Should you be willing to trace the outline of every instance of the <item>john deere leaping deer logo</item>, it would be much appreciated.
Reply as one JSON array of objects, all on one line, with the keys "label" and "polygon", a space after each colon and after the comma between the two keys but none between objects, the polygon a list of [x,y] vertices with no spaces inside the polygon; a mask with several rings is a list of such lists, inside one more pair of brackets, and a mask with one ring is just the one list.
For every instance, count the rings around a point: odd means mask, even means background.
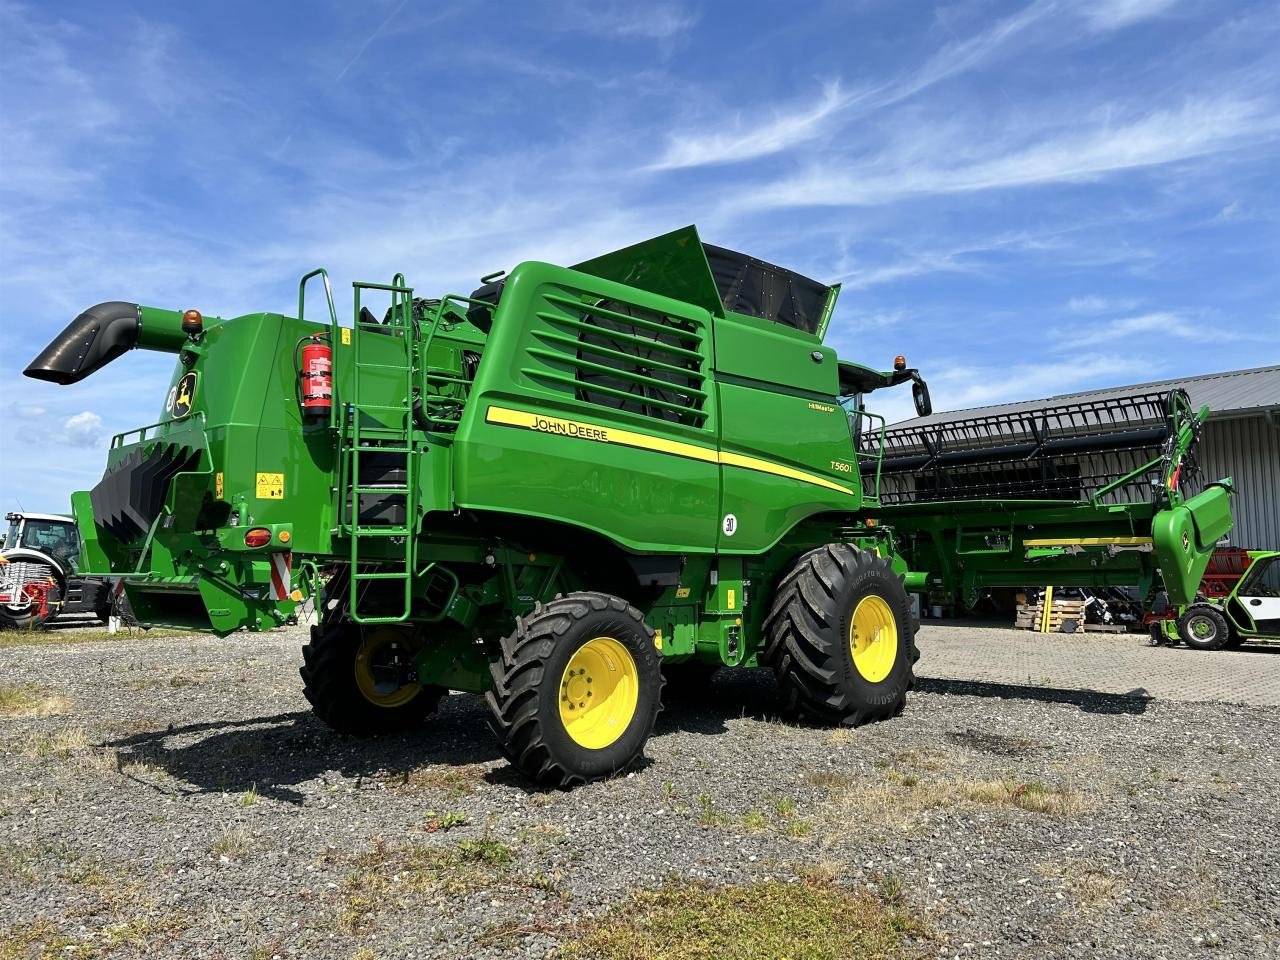
[{"label": "john deere leaping deer logo", "polygon": [[173,419],[182,419],[190,414],[193,406],[196,389],[197,375],[194,371],[183,376],[170,392],[166,409]]}]

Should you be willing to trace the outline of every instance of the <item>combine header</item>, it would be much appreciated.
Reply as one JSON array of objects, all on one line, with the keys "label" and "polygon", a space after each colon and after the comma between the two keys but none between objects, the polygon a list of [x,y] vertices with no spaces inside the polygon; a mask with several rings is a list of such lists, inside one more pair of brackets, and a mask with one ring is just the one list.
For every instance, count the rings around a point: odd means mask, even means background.
[{"label": "combine header", "polygon": [[[986,425],[969,434],[897,433],[862,405],[870,392],[911,381],[921,416],[930,413],[927,386],[903,360],[884,372],[839,359],[823,340],[839,290],[750,257],[703,243],[692,226],[567,268],[532,261],[484,278],[474,293],[421,300],[399,274],[388,284],[356,283],[351,324],[340,322],[322,269],[302,278],[296,318],[263,312],[227,320],[112,301],[86,311],[28,367],[29,377],[72,384],[133,347],[171,352],[179,358],[157,423],[114,438],[102,482],[73,498],[87,570],[121,576],[140,622],[223,632],[282,624],[315,586],[319,620],[303,653],[303,687],[317,714],[336,731],[364,735],[416,726],[449,689],[484,694],[501,750],[536,782],[566,786],[624,771],[640,755],[659,708],[664,678],[698,681],[719,665],[771,667],[790,712],[850,726],[902,711],[916,656],[908,590],[965,599],[984,586],[999,584],[1163,585],[1175,604],[1192,595],[1215,542],[1230,527],[1228,485],[1213,485],[1183,502],[1184,472],[1200,421],[1179,396],[1073,412],[1054,424]],[[307,321],[304,297],[310,280],[323,284],[327,322]],[[1106,463],[1072,478],[1065,451]],[[373,296],[390,304],[380,317],[368,308]]]}]

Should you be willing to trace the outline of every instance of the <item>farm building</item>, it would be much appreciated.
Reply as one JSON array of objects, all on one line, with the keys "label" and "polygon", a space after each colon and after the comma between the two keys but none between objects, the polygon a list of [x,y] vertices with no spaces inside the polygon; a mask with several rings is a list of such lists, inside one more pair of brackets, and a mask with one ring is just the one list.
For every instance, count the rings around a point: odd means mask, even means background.
[{"label": "farm building", "polygon": [[[1232,476],[1237,492],[1232,504],[1235,523],[1231,536],[1232,544],[1243,548],[1280,550],[1280,365],[1276,365],[1067,394],[1036,400],[934,414],[893,424],[890,432],[907,427],[925,427],[961,419],[1014,417],[1019,420],[1034,420],[1038,414],[1064,404],[1103,404],[1142,394],[1154,394],[1180,388],[1186,390],[1194,408],[1207,404],[1211,413],[1198,449],[1198,462],[1206,482]],[[1082,456],[1079,471],[1087,476],[1093,469]],[[929,481],[926,476],[913,481],[918,485]]]}]

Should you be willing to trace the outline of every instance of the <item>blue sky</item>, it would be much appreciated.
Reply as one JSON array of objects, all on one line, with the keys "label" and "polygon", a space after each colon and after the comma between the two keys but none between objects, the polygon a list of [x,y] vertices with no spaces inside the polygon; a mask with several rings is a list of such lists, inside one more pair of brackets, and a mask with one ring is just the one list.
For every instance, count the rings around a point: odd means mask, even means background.
[{"label": "blue sky", "polygon": [[[328,3],[0,3],[0,506],[66,511],[69,493],[97,482],[110,435],[158,419],[172,357],[134,352],[73,388],[26,381],[20,370],[82,308],[112,298],[228,316],[264,309],[290,311],[300,274],[321,263],[333,273],[340,310],[348,310],[351,279],[385,280],[400,269],[422,293],[469,292],[478,276],[533,258],[569,263],[695,221],[706,238],[845,286],[829,338],[847,358],[885,367],[899,351],[926,372],[938,410],[1280,361],[1280,7],[1273,1],[1145,0],[769,3],[503,3]],[[906,392],[881,402],[891,420],[909,413]]]}]

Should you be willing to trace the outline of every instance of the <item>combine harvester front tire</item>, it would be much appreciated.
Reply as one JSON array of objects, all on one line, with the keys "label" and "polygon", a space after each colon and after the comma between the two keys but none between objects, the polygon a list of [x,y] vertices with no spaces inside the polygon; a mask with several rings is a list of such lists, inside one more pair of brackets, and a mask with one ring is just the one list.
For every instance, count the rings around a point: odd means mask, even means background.
[{"label": "combine harvester front tire", "polygon": [[821,722],[853,726],[898,715],[904,709],[906,694],[914,683],[913,666],[916,656],[912,615],[903,583],[885,559],[839,542],[804,553],[779,584],[765,628],[768,643],[763,660],[774,668],[787,712]]},{"label": "combine harvester front tire", "polygon": [[639,611],[619,598],[602,593],[575,592],[539,605],[517,620],[515,632],[502,639],[500,656],[490,664],[494,686],[486,694],[491,726],[503,753],[513,765],[538,784],[563,788],[624,773],[640,758],[660,708],[663,679],[653,633]]}]

